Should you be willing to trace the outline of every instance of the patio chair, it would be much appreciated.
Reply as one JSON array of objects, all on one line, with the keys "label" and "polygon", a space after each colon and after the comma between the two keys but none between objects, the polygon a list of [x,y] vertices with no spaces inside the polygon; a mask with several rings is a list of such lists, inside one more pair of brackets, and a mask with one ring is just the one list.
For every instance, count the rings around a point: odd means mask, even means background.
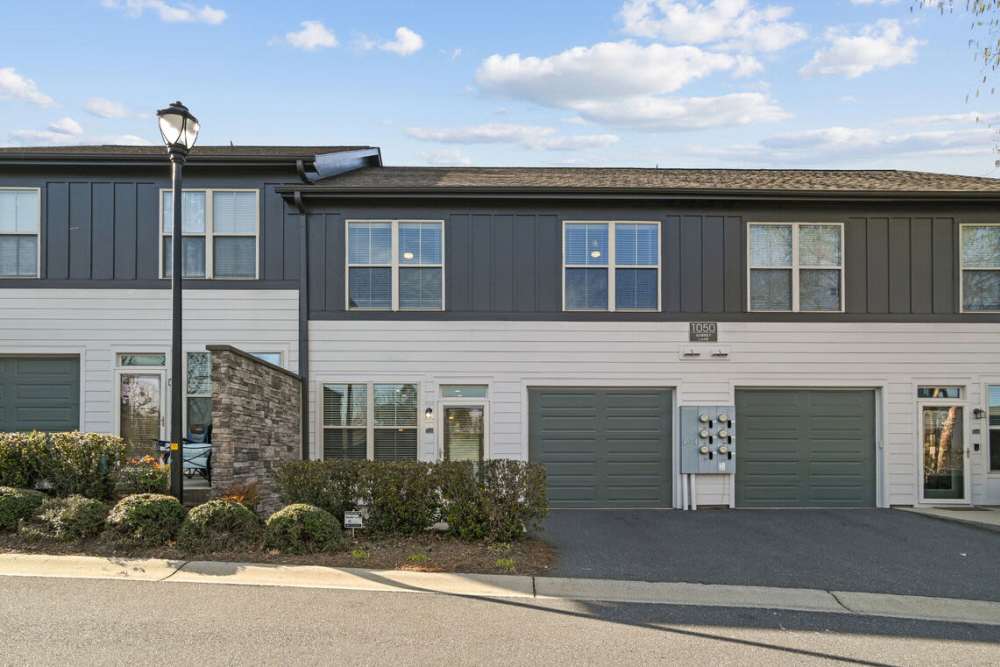
[{"label": "patio chair", "polygon": [[[212,476],[211,464],[212,458],[212,443],[194,443],[185,438],[183,444],[182,470],[186,477],[191,478],[196,474],[202,476],[210,485]],[[162,460],[164,464],[170,464],[170,456],[169,441],[157,440],[158,450],[163,453]]]}]

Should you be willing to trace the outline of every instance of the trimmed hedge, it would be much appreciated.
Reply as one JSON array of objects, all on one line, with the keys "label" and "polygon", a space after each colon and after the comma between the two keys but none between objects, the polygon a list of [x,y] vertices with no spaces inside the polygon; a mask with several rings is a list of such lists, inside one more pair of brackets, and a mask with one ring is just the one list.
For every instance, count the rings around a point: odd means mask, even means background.
[{"label": "trimmed hedge", "polygon": [[16,531],[20,521],[31,518],[42,505],[46,498],[45,494],[33,490],[16,488],[5,486],[0,486],[0,531]]},{"label": "trimmed hedge", "polygon": [[130,460],[115,472],[115,491],[119,496],[123,496],[145,493],[156,493],[165,494],[169,489],[169,465],[165,465],[148,455],[141,458],[134,458]]},{"label": "trimmed hedge", "polygon": [[180,502],[172,496],[157,494],[134,494],[121,499],[113,508],[107,518],[107,535],[113,540],[130,544],[151,546],[164,544],[174,538],[184,518],[184,510]]},{"label": "trimmed hedge", "polygon": [[112,498],[115,474],[125,462],[128,446],[120,437],[102,434],[74,432],[52,433],[0,433],[0,485],[34,488],[43,485],[56,496],[80,495],[102,499]]},{"label": "trimmed hedge", "polygon": [[248,549],[258,544],[263,530],[260,521],[253,511],[240,503],[223,499],[215,499],[191,509],[181,525],[178,535],[178,546],[189,552],[210,552]]},{"label": "trimmed hedge", "polygon": [[289,554],[304,554],[335,550],[344,545],[343,533],[340,523],[332,514],[318,507],[302,503],[298,503],[287,506],[271,515],[266,522],[265,535],[265,547]]},{"label": "trimmed hedge", "polygon": [[101,501],[74,494],[66,498],[53,498],[45,501],[32,519],[23,520],[20,525],[19,532],[22,536],[29,538],[45,538],[69,541],[96,537],[102,530],[110,508]]},{"label": "trimmed hedge", "polygon": [[344,511],[362,509],[367,513],[366,525],[373,533],[394,534],[412,534],[426,529],[439,520],[445,520],[453,534],[468,540],[512,541],[537,526],[548,511],[545,471],[541,465],[509,460],[489,460],[475,466],[468,462],[445,462],[433,464],[410,461],[403,462],[326,460],[288,463],[281,467],[277,476],[279,492],[285,502],[308,503],[327,510],[340,519]]}]

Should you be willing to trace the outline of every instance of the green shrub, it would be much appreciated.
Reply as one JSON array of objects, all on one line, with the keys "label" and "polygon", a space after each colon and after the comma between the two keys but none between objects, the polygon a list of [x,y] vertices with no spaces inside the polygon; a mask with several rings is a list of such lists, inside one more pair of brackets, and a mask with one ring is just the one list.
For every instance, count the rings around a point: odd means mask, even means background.
[{"label": "green shrub", "polygon": [[111,539],[124,543],[140,545],[162,545],[172,539],[176,534],[184,518],[184,509],[178,500],[171,496],[156,494],[134,494],[121,499],[111,511],[107,519],[108,534]]},{"label": "green shrub", "polygon": [[28,433],[0,433],[0,486],[6,486],[18,488],[34,488],[39,480],[42,472],[41,467],[46,457],[47,437],[45,433],[35,431]]},{"label": "green shrub", "polygon": [[78,494],[93,498],[106,499],[113,497],[115,472],[126,462],[127,444],[120,437],[95,433],[68,432],[50,434],[47,450],[47,458],[42,468],[42,477],[48,482],[53,493],[59,496]]},{"label": "green shrub", "polygon": [[440,499],[433,464],[414,461],[373,462],[366,467],[362,483],[363,500],[367,514],[367,527],[374,533],[414,534],[429,528],[440,517]]},{"label": "green shrub", "polygon": [[466,540],[488,539],[497,542],[508,542],[518,539],[538,525],[548,512],[545,471],[542,465],[495,458],[481,463],[477,474],[469,463],[444,463],[438,465],[438,475],[443,503],[442,515],[452,533]]},{"label": "green shrub", "polygon": [[46,538],[70,541],[89,538],[97,536],[103,528],[109,509],[106,504],[98,500],[78,495],[74,495],[66,498],[53,498],[45,501],[33,518],[22,521],[19,530],[20,534],[29,538]]},{"label": "green shrub", "polygon": [[151,456],[145,456],[141,458],[133,458],[119,468],[115,474],[115,491],[120,497],[144,493],[166,493],[169,489],[169,466],[161,463],[155,458]]},{"label": "green shrub", "polygon": [[450,532],[464,540],[470,541],[484,539],[487,535],[487,516],[483,494],[476,469],[472,462],[440,462],[436,467],[436,474],[442,500],[441,518],[448,524]]},{"label": "green shrub", "polygon": [[304,554],[336,550],[344,544],[343,533],[339,522],[330,512],[315,506],[302,503],[296,503],[288,506],[271,515],[266,522],[265,535],[265,547],[291,554]]},{"label": "green shrub", "polygon": [[0,531],[15,531],[18,527],[18,523],[23,519],[29,519],[34,515],[46,499],[44,494],[34,490],[0,486]]},{"label": "green shrub", "polygon": [[178,546],[189,552],[206,552],[249,549],[259,542],[262,531],[260,521],[253,511],[240,503],[222,499],[209,501],[190,510],[183,522],[178,533]]},{"label": "green shrub", "polygon": [[345,512],[358,509],[360,501],[365,494],[362,488],[364,471],[369,465],[368,461],[346,460],[327,460],[323,461],[299,461],[282,464],[276,472],[275,479],[279,494],[285,503],[306,503],[326,510],[341,520]]}]

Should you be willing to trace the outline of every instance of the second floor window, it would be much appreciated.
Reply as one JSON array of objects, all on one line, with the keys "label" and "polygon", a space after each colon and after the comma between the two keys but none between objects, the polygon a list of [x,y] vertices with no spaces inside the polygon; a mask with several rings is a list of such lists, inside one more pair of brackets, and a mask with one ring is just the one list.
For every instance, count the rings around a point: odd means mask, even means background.
[{"label": "second floor window", "polygon": [[[182,201],[182,228],[183,274],[184,278],[207,279],[256,279],[258,272],[258,243],[259,215],[258,192],[254,190],[184,190]],[[172,277],[173,257],[173,199],[171,191],[165,190],[162,194],[162,277]]]},{"label": "second floor window", "polygon": [[443,223],[439,221],[349,221],[347,225],[347,306],[351,310],[443,310],[444,294]]},{"label": "second floor window", "polygon": [[808,312],[843,312],[843,226],[839,224],[797,223],[755,223],[749,225],[749,307],[751,311]]},{"label": "second floor window", "polygon": [[991,312],[1000,311],[1000,225],[976,225],[966,224],[961,226],[961,273],[962,311],[967,312]]},{"label": "second floor window", "polygon": [[40,192],[36,189],[0,189],[0,278],[38,278],[40,214]]},{"label": "second floor window", "polygon": [[563,281],[564,285],[564,311],[654,311],[659,309],[660,255],[659,224],[654,222],[565,222],[564,227]]}]

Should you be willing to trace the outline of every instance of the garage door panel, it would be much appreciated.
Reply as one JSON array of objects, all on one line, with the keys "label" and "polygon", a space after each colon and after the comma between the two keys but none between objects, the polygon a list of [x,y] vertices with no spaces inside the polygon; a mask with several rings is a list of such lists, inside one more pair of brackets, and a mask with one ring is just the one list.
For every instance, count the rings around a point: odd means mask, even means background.
[{"label": "garage door panel", "polygon": [[[672,473],[670,451],[671,398],[669,390],[622,388],[534,388],[529,392],[530,424],[529,458],[545,464],[548,472],[550,501],[553,507],[669,507],[672,503],[670,477]],[[587,475],[574,474],[584,469],[588,471]]]},{"label": "garage door panel", "polygon": [[21,431],[38,430],[55,431],[74,430],[79,428],[80,393],[80,370],[79,357],[52,356],[18,357],[0,357],[0,431]]},{"label": "garage door panel", "polygon": [[737,415],[739,434],[739,462],[736,473],[737,507],[869,507],[875,505],[875,463],[874,391],[870,390],[737,390]]}]

